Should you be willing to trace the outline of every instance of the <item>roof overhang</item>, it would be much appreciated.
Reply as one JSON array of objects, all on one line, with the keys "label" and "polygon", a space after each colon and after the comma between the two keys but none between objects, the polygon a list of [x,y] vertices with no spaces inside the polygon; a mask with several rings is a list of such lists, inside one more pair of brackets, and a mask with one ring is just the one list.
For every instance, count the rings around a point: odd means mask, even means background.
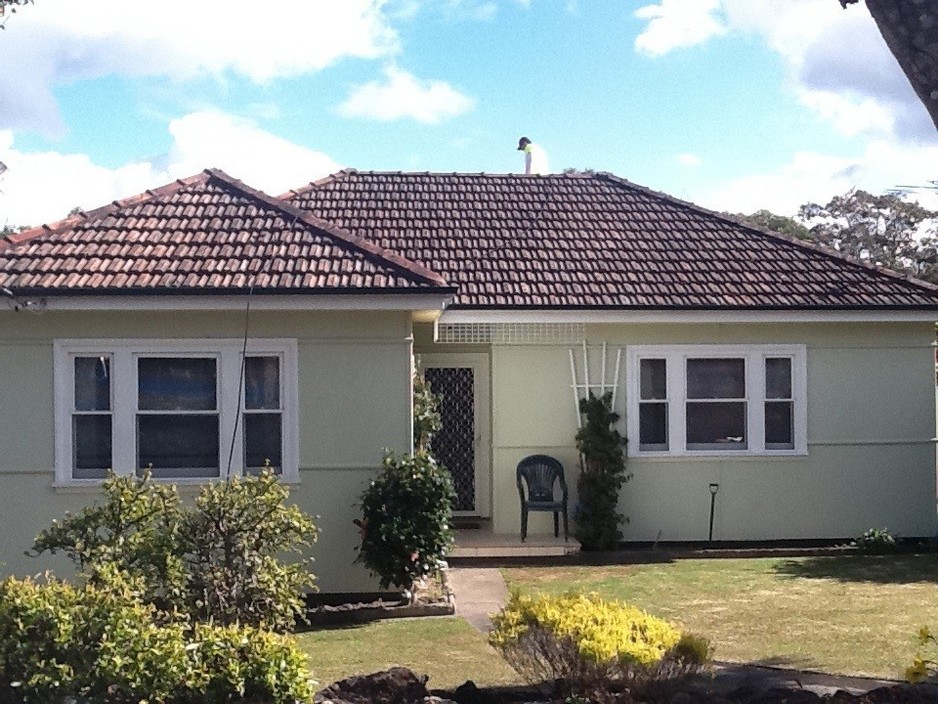
[{"label": "roof overhang", "polygon": [[43,309],[50,311],[71,311],[80,310],[103,311],[190,311],[209,310],[213,311],[244,310],[249,300],[251,310],[297,311],[324,310],[363,310],[442,311],[452,298],[450,293],[364,294],[349,294],[287,295],[270,294],[258,295],[190,295],[128,296],[116,295],[96,296],[92,295],[76,296],[17,296],[25,300],[44,300]]},{"label": "roof overhang", "polygon": [[934,322],[938,320],[938,307],[926,309],[788,309],[780,310],[758,309],[707,310],[673,309],[646,310],[544,309],[487,310],[483,309],[446,309],[440,318],[440,324],[479,323],[575,323],[598,324],[618,323],[651,324],[699,323],[704,324],[727,323],[731,324],[786,323]]}]

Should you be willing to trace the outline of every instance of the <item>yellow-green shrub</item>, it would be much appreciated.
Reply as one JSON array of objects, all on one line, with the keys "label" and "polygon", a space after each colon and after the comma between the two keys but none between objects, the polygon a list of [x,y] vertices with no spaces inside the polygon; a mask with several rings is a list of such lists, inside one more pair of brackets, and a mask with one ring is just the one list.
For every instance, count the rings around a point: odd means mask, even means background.
[{"label": "yellow-green shrub", "polygon": [[576,694],[602,701],[612,683],[632,687],[660,680],[673,678],[697,672],[708,660],[710,647],[703,638],[683,633],[672,625],[633,606],[619,601],[606,601],[595,595],[569,594],[557,597],[540,594],[528,595],[515,591],[502,611],[494,617],[490,642],[520,674],[533,683],[557,681],[563,695]]},{"label": "yellow-green shrub", "polygon": [[289,638],[251,627],[201,625],[190,626],[185,620],[158,623],[154,606],[142,604],[130,587],[87,585],[79,587],[52,580],[45,583],[8,578],[0,582],[0,701],[58,701],[68,697],[105,702],[145,701],[172,704],[209,703],[224,704],[245,699],[281,704],[308,701],[312,695],[304,657]]},{"label": "yellow-green shrub", "polygon": [[[905,673],[905,677],[909,682],[917,683],[929,678],[935,677],[938,673],[938,661],[931,658],[922,652],[919,652],[915,657],[912,665],[906,668]],[[921,648],[926,649],[935,650],[938,646],[938,640],[931,632],[929,628],[926,626],[921,628],[918,635]]]}]

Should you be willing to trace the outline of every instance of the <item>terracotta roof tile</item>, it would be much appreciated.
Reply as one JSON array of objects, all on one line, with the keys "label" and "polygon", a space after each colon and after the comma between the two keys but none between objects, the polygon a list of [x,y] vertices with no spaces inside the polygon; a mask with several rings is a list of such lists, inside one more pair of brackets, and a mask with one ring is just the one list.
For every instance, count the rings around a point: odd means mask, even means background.
[{"label": "terracotta roof tile", "polygon": [[604,173],[544,176],[367,172],[346,170],[281,196],[304,210],[440,273],[460,290],[452,307],[473,308],[768,308],[938,308],[938,287],[866,265],[815,245],[752,226]]},{"label": "terracotta roof tile", "polygon": [[[217,170],[209,171],[56,223],[35,228],[0,242],[0,285],[17,291],[54,294],[141,293],[155,290],[193,293],[246,291],[252,284],[258,293],[284,292],[401,291],[451,290],[441,275],[285,203],[250,188]],[[330,272],[329,277],[310,277],[305,273],[312,268]]]}]

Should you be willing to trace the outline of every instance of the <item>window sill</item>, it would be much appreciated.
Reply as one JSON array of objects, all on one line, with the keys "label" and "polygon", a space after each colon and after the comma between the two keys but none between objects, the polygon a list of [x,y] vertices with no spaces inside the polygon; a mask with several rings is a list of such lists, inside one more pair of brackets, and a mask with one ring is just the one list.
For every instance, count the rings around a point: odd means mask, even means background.
[{"label": "window sill", "polygon": [[[104,480],[95,479],[93,480],[77,480],[53,481],[52,487],[56,492],[65,494],[74,493],[100,493]],[[220,478],[178,478],[176,479],[153,479],[153,484],[166,485],[174,485],[184,490],[189,489],[194,490],[204,485],[225,481]],[[278,477],[283,484],[292,486],[299,485],[301,480],[297,477]]]},{"label": "window sill", "polygon": [[809,453],[805,450],[769,451],[763,451],[757,452],[740,450],[733,452],[710,451],[674,452],[641,452],[628,455],[628,459],[679,460],[685,461],[690,460],[710,459],[729,460],[743,460],[778,459],[791,458],[795,459],[808,457]]}]

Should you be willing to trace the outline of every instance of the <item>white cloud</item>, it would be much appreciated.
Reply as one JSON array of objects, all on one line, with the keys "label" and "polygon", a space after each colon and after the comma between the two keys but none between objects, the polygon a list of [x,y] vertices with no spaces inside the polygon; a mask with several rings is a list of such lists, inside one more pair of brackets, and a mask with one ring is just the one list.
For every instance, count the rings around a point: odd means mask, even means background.
[{"label": "white cloud", "polygon": [[791,88],[801,102],[845,135],[862,134],[911,142],[934,142],[934,127],[887,47],[867,9],[862,3],[844,9],[833,0],[661,0],[660,4],[643,7],[635,13],[637,17],[648,20],[648,24],[635,40],[636,50],[649,56],[660,56],[676,49],[699,45],[714,36],[731,33],[755,36],[785,60]]},{"label": "white cloud", "polygon": [[51,152],[24,152],[16,150],[11,130],[0,131],[0,150],[9,169],[0,179],[0,224],[33,225],[62,219],[74,206],[90,209],[200,171],[208,167],[218,167],[251,186],[274,195],[337,170],[342,166],[326,155],[289,142],[259,128],[251,121],[215,111],[203,111],[186,115],[169,123],[169,131],[174,140],[169,154],[111,169],[95,164],[86,155]]},{"label": "white cloud", "polygon": [[[748,175],[694,194],[692,200],[712,209],[748,213],[764,208],[780,214],[794,215],[802,204],[809,202],[827,202],[832,196],[843,193],[855,187],[877,194],[899,185],[926,185],[929,179],[935,178],[933,165],[938,163],[938,146],[928,147],[894,144],[884,140],[877,140],[870,143],[862,154],[853,159],[808,152],[797,152],[789,163],[774,171]],[[938,194],[923,192],[917,199],[927,207],[938,209]]]},{"label": "white cloud", "polygon": [[474,99],[460,92],[444,81],[438,80],[422,80],[394,66],[387,66],[385,70],[385,82],[375,81],[355,87],[345,102],[338,107],[338,111],[345,116],[387,121],[411,118],[425,124],[435,124],[441,121],[470,111],[475,105]]},{"label": "white cloud", "polygon": [[8,27],[0,44],[0,127],[30,127],[48,132],[61,128],[51,88],[74,81],[109,75],[134,76],[163,76],[179,79],[230,72],[260,84],[281,76],[295,76],[321,69],[346,56],[378,58],[396,53],[399,39],[382,11],[385,0],[343,0],[339,2],[288,0],[260,5],[246,0],[203,0],[178,7],[154,0],[98,0],[92,5],[71,0],[42,0],[16,16],[16,24]]},{"label": "white cloud", "polygon": [[682,153],[677,155],[676,160],[680,165],[688,167],[697,167],[701,165],[702,161],[700,157],[691,153]]},{"label": "white cloud", "polygon": [[720,0],[661,0],[660,4],[643,6],[634,12],[636,18],[648,20],[648,24],[644,31],[635,39],[635,49],[641,53],[651,56],[660,56],[674,49],[697,45],[714,36],[719,36],[727,31],[719,16]]}]

